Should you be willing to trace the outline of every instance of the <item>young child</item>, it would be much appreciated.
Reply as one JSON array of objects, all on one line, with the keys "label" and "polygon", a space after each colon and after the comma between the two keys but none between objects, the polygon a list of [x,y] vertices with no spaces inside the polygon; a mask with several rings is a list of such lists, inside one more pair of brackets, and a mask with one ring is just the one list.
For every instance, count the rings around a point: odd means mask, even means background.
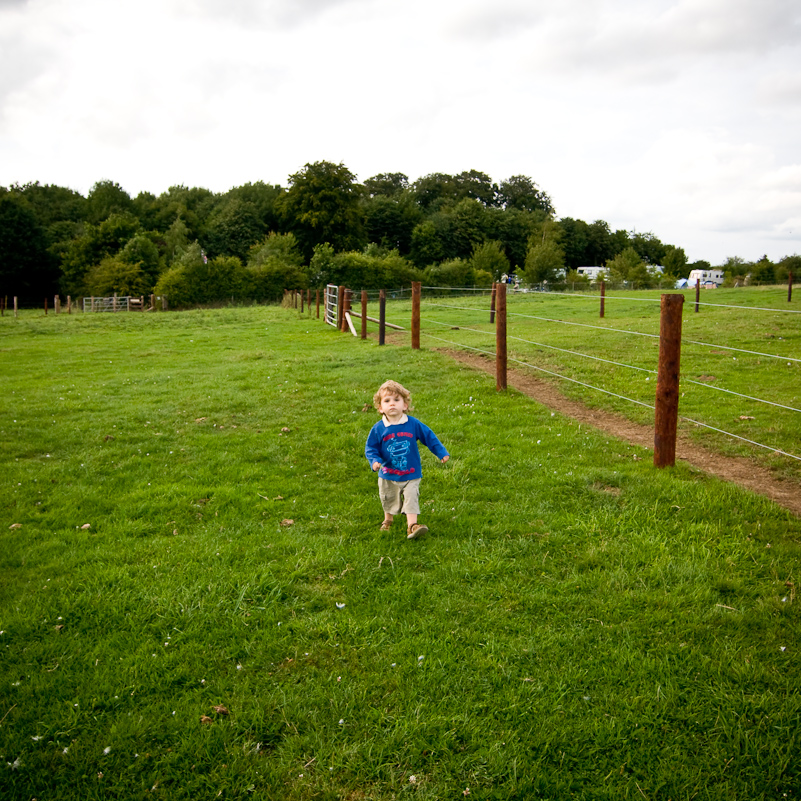
[{"label": "young child", "polygon": [[365,448],[365,455],[373,471],[378,471],[379,494],[384,512],[384,520],[379,528],[383,531],[390,530],[394,515],[402,512],[407,517],[407,539],[414,539],[427,532],[429,528],[418,523],[419,507],[419,487],[422,473],[420,455],[416,442],[421,442],[445,464],[449,459],[449,454],[431,429],[415,418],[406,415],[411,406],[411,393],[397,382],[390,380],[383,383],[373,397],[374,407],[382,414],[382,420],[375,424],[369,434]]}]

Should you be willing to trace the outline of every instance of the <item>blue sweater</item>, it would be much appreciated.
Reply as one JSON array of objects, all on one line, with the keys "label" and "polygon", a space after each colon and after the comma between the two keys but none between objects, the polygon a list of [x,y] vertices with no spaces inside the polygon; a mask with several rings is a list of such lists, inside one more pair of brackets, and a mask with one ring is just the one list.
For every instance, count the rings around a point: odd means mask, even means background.
[{"label": "blue sweater", "polygon": [[449,454],[430,428],[415,418],[409,416],[406,422],[387,426],[383,419],[374,425],[368,436],[365,448],[365,455],[372,469],[373,462],[379,462],[383,465],[379,470],[379,476],[387,480],[403,482],[421,478],[422,474],[420,454],[417,445],[419,440],[440,460]]}]

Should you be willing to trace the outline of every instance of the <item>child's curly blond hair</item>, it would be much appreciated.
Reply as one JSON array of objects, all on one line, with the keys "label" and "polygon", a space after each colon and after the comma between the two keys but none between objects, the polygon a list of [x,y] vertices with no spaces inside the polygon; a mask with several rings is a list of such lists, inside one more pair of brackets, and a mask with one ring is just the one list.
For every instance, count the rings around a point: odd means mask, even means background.
[{"label": "child's curly blond hair", "polygon": [[413,408],[411,402],[411,393],[399,383],[393,380],[386,380],[374,394],[373,401],[374,406],[380,413],[380,406],[383,395],[387,393],[396,394],[405,400],[410,411]]}]

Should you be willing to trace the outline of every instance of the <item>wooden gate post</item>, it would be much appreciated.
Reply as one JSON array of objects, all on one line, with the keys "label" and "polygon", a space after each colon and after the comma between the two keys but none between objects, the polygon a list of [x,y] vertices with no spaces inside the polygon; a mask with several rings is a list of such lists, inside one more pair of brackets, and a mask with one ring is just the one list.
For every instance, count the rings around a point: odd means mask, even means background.
[{"label": "wooden gate post", "polygon": [[680,294],[662,294],[661,299],[659,358],[656,392],[654,446],[654,466],[659,467],[672,467],[675,463],[676,441],[679,398],[680,352],[682,317],[684,296]]},{"label": "wooden gate post", "polygon": [[497,283],[496,304],[496,390],[501,391],[507,390],[507,326],[506,303],[506,284]]},{"label": "wooden gate post", "polygon": [[496,310],[496,283],[493,281],[491,293],[490,314],[490,324],[494,324],[495,320]]},{"label": "wooden gate post", "polygon": [[386,298],[386,290],[381,288],[379,298],[379,345],[385,345],[385,336]]},{"label": "wooden gate post", "polygon": [[412,309],[411,332],[411,343],[412,349],[420,349],[420,306],[421,286],[421,282],[412,282]]},{"label": "wooden gate post", "polygon": [[605,281],[602,280],[600,283],[600,311],[599,315],[601,319],[605,317],[605,294],[606,286]]},{"label": "wooden gate post", "polygon": [[344,298],[345,286],[338,286],[337,291],[337,315],[336,326],[337,330],[341,331],[344,317],[343,311],[344,303]]},{"label": "wooden gate post", "polygon": [[363,289],[361,293],[361,328],[360,332],[362,341],[367,338],[367,309],[368,301],[367,290]]}]

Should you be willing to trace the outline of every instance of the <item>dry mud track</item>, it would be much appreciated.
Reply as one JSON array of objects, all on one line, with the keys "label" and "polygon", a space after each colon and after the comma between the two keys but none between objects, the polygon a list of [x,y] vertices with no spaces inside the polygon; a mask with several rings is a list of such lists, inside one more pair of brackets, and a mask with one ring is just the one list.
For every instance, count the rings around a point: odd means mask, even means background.
[{"label": "dry mud track", "polygon": [[[705,472],[748,489],[764,496],[801,517],[801,485],[795,482],[778,480],[766,469],[745,458],[724,456],[695,444],[680,435],[677,442],[677,458]],[[653,450],[654,428],[632,422],[619,415],[590,408],[567,398],[549,384],[519,370],[510,368],[507,372],[507,385],[527,395],[553,410],[628,442]],[[495,364],[493,360],[481,355],[445,349],[436,349],[459,362],[495,376]]]}]

